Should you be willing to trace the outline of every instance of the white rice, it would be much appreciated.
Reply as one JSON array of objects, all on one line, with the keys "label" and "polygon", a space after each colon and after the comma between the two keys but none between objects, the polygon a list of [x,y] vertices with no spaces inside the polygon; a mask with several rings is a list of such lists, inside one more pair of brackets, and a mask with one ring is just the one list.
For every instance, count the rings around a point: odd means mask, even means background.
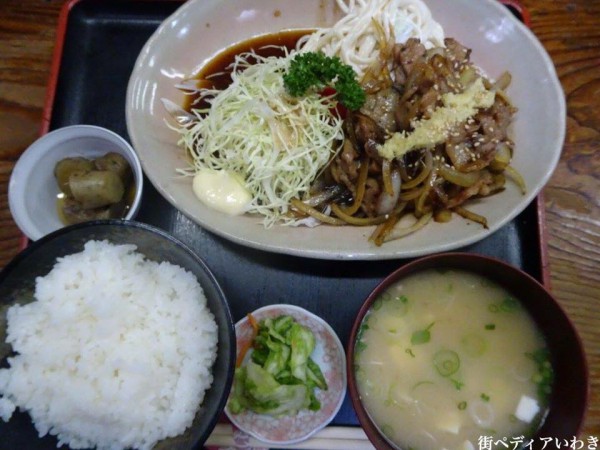
[{"label": "white rice", "polygon": [[83,252],[59,258],[49,275],[36,279],[35,301],[24,306],[12,306],[8,312],[7,341],[18,355],[9,358],[10,368],[0,370],[0,417],[8,421],[16,407],[29,412],[40,437],[49,433],[58,437],[58,445],[67,444],[72,448],[124,449],[129,448],[150,449],[160,440],[181,434],[190,425],[213,379],[211,368],[216,357],[217,325],[206,305],[206,299],[195,275],[167,262],[158,263],[146,260],[133,245],[113,245],[106,241],[89,241]]}]

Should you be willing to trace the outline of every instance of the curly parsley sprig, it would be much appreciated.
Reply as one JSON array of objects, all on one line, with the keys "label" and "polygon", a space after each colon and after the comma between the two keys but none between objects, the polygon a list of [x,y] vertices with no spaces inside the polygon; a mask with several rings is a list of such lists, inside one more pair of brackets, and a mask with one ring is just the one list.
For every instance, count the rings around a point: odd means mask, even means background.
[{"label": "curly parsley sprig", "polygon": [[321,89],[327,86],[333,87],[336,92],[336,99],[350,110],[358,110],[365,102],[365,93],[356,79],[356,74],[352,68],[341,61],[339,57],[329,57],[321,52],[307,52],[296,55],[290,64],[288,71],[283,77],[286,89],[289,94],[296,97],[304,95],[311,88]]}]

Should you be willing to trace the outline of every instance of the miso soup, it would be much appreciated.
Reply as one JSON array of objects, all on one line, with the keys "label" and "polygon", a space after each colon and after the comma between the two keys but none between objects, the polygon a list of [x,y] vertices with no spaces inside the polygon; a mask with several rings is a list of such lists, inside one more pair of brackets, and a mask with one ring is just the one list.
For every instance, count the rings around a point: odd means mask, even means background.
[{"label": "miso soup", "polygon": [[509,292],[487,279],[474,274],[456,270],[428,270],[410,276],[393,285],[376,300],[362,322],[355,347],[355,371],[358,388],[365,408],[375,424],[390,443],[404,450],[477,449],[484,435],[495,441],[520,436],[532,436],[542,423],[546,413],[553,375],[548,353],[542,336],[527,312]]}]

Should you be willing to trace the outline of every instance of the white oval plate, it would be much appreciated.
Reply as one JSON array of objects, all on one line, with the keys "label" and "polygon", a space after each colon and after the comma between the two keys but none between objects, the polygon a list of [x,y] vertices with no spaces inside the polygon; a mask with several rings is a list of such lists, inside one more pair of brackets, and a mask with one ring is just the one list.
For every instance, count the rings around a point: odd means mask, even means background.
[{"label": "white oval plate", "polygon": [[192,193],[191,178],[178,177],[176,169],[188,166],[183,151],[176,146],[177,134],[164,124],[170,120],[160,98],[167,98],[181,105],[184,96],[174,85],[193,73],[220,50],[232,44],[256,35],[287,29],[332,25],[335,21],[334,0],[243,0],[232,2],[216,0],[189,0],[163,23],[149,40],[139,56],[129,82],[126,105],[127,126],[134,147],[138,153],[147,176],[161,194],[175,207],[204,228],[240,244],[268,251],[325,259],[382,259],[405,258],[455,249],[483,239],[517,216],[535,197],[547,182],[559,159],[565,134],[565,104],[563,92],[551,60],[535,36],[496,0],[425,0],[435,17],[444,27],[446,35],[455,38],[473,50],[472,58],[492,79],[508,69],[514,78],[507,92],[518,109],[512,135],[516,145],[513,164],[526,180],[528,192],[524,195],[509,181],[506,191],[489,198],[468,203],[469,209],[486,217],[489,225],[488,230],[458,217],[445,224],[431,223],[417,233],[378,247],[367,240],[373,228],[319,226],[315,228],[276,226],[266,230],[255,216],[232,217],[205,207]]},{"label": "white oval plate", "polygon": [[[346,362],[344,348],[335,332],[324,320],[304,309],[293,305],[278,304],[266,306],[252,312],[253,317],[258,321],[268,317],[277,317],[283,315],[290,315],[300,324],[309,328],[315,334],[316,346],[312,356],[313,360],[319,365],[328,384],[328,391],[316,390],[317,399],[321,402],[321,409],[315,412],[304,410],[293,416],[286,416],[277,418],[248,411],[238,414],[232,414],[226,405],[225,413],[233,424],[241,430],[266,443],[277,445],[292,444],[305,440],[328,424],[335,416],[341,407],[347,389]],[[235,325],[237,349],[244,348],[252,338],[253,331],[248,319],[244,318]],[[246,356],[245,361],[250,356],[251,349]]]}]

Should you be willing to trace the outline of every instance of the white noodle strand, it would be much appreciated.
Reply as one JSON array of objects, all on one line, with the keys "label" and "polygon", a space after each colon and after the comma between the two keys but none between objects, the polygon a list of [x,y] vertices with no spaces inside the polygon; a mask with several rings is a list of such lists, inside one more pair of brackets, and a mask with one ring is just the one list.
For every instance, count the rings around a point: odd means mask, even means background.
[{"label": "white noodle strand", "polygon": [[[302,52],[322,51],[329,56],[337,56],[356,71],[359,79],[363,77],[368,67],[376,62],[383,47],[392,43],[403,43],[412,37],[420,39],[426,48],[444,46],[444,33],[441,25],[434,20],[428,7],[420,0],[336,0],[338,7],[346,15],[331,28],[322,28],[300,40],[299,47]],[[382,30],[383,36],[379,37]]]}]

